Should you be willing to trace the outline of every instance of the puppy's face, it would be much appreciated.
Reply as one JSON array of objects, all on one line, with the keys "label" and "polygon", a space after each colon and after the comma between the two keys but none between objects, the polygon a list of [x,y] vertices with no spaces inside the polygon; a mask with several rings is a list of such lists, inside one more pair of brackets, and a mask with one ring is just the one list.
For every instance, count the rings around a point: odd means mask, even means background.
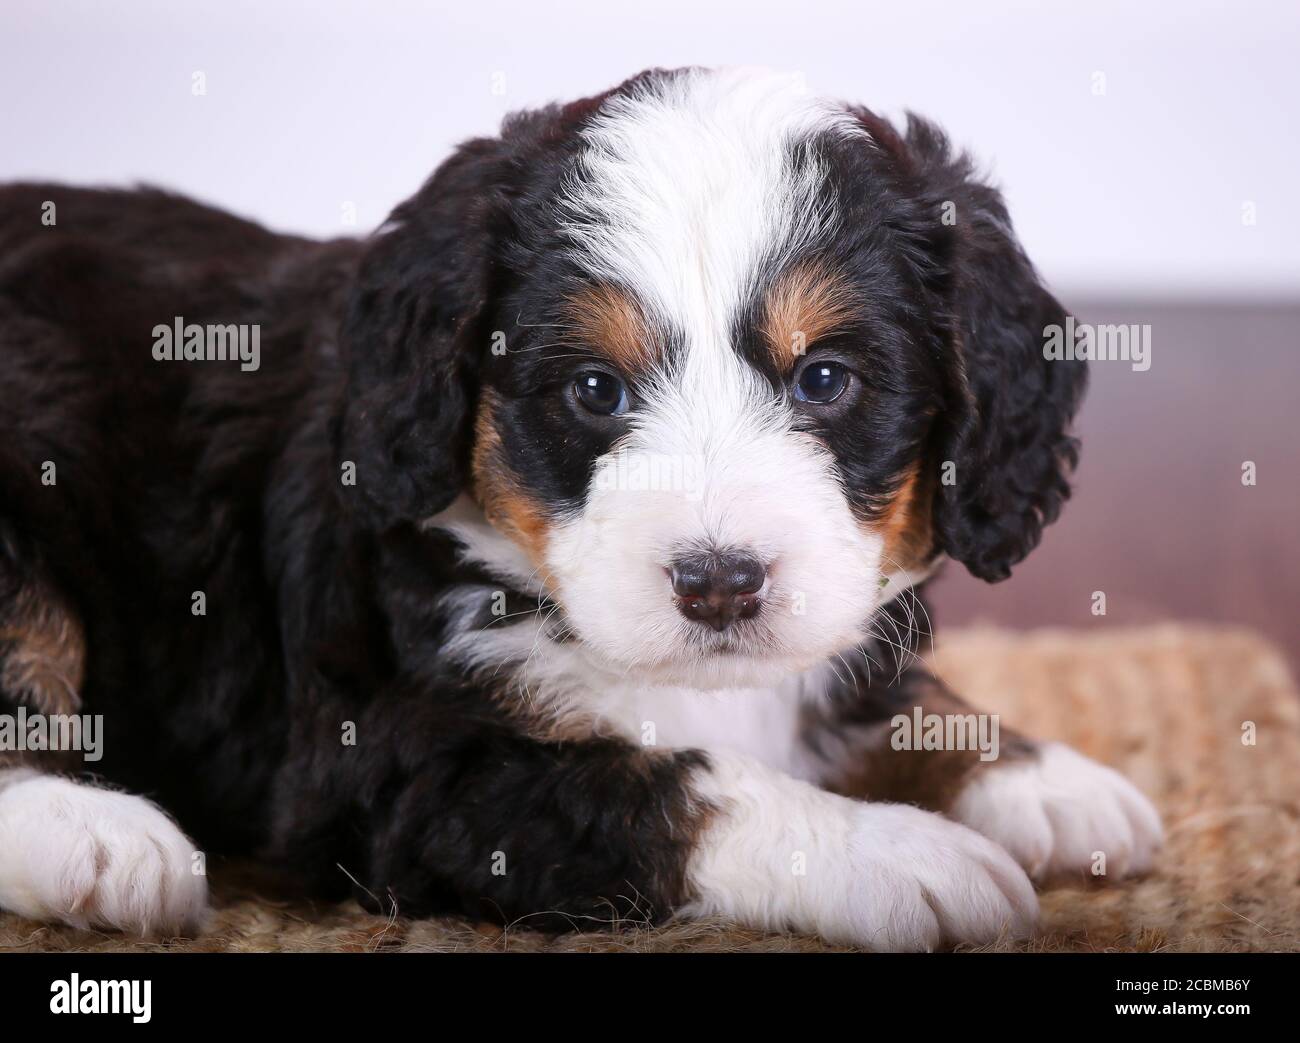
[{"label": "puppy's face", "polygon": [[523,544],[577,638],[609,666],[673,684],[718,685],[757,683],[816,663],[861,641],[879,602],[930,561],[928,478],[921,451],[939,398],[921,327],[906,313],[911,288],[899,262],[861,216],[879,190],[866,162],[872,141],[848,113],[821,105],[790,81],[688,75],[607,101],[576,135],[571,165],[547,203],[544,238],[554,245],[545,267],[522,271],[496,313],[506,350],[490,359],[478,410],[474,484],[492,522]]},{"label": "puppy's face", "polygon": [[[851,648],[867,635],[876,609],[948,553],[985,578],[999,578],[1032,547],[1064,497],[1073,444],[1064,432],[1082,384],[1081,369],[1045,370],[1040,327],[1065,314],[1039,285],[1013,239],[997,194],[969,179],[968,167],[927,124],[912,125],[905,140],[872,114],[817,100],[793,77],[692,70],[646,74],[598,99],[518,117],[497,141],[471,142],[399,211],[364,271],[344,335],[370,354],[352,357],[353,403],[343,421],[344,440],[378,433],[378,460],[410,462],[377,503],[390,523],[447,504],[457,474],[518,558],[508,570],[538,579],[582,648],[608,669],[659,683],[704,687],[765,684]],[[363,430],[375,415],[391,418],[386,429]]]}]

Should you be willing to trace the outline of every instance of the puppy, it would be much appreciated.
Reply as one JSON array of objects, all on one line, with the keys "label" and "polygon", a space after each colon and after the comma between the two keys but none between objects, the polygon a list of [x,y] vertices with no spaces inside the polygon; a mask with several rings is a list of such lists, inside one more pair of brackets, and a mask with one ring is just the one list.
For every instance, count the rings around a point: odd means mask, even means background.
[{"label": "puppy", "polygon": [[1031,876],[1145,870],[1161,837],[1156,812],[1126,780],[1066,748],[1002,733],[996,760],[971,749],[897,749],[895,718],[970,712],[908,654],[926,620],[917,588],[946,557],[989,582],[1005,578],[1062,508],[1077,448],[1067,431],[1085,384],[1085,363],[1044,359],[1044,329],[1067,318],[1017,245],[1003,202],[931,124],[911,117],[901,130],[865,109],[821,100],[798,79],[759,71],[651,70],[598,97],[509,117],[498,137],[463,144],[369,241],[289,238],[168,193],[15,185],[0,192],[0,684],[6,713],[101,719],[102,756],[91,766],[65,750],[10,750],[0,781],[0,906],[31,917],[143,932],[196,930],[204,919],[206,854],[247,852],[296,871],[310,890],[412,915],[453,913],[550,929],[703,916],[876,949],[924,949],[1029,934],[1037,916]]}]

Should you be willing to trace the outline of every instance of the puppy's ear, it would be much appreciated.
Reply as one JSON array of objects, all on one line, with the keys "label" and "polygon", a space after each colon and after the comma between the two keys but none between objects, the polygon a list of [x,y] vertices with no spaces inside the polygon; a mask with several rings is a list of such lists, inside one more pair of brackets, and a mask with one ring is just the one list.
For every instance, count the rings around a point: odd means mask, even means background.
[{"label": "puppy's ear", "polygon": [[1086,384],[1087,362],[1045,359],[1044,345],[1048,326],[1064,329],[1067,312],[1042,285],[1015,237],[999,192],[976,180],[969,159],[952,153],[944,136],[929,123],[910,116],[904,147],[912,176],[921,189],[930,241],[927,281],[943,303],[947,325],[940,350],[946,388],[935,440],[940,472],[935,507],[935,532],[941,549],[982,580],[999,581],[1039,543],[1043,527],[1055,520],[1070,491],[1068,478],[1077,461],[1078,445],[1068,431]]},{"label": "puppy's ear", "polygon": [[362,524],[377,530],[428,517],[447,506],[463,488],[471,440],[478,367],[484,343],[480,322],[487,299],[500,186],[504,175],[506,146],[497,139],[480,139],[465,144],[438,169],[414,197],[398,206],[367,248],[351,291],[340,334],[347,376],[344,400],[333,429],[336,464],[354,463],[356,485],[345,498]]}]

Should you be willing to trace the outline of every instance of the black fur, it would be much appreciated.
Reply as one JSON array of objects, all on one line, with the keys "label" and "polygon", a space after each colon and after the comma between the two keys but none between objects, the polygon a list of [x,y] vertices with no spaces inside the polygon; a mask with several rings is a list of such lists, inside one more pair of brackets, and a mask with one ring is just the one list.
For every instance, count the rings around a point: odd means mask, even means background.
[{"label": "black fur", "polygon": [[1043,526],[1054,521],[1069,494],[1068,475],[1077,462],[1078,444],[1069,434],[1069,425],[1086,388],[1087,366],[1083,361],[1047,361],[1042,350],[1048,325],[1064,326],[1068,313],[1041,284],[1012,233],[1010,217],[998,192],[976,180],[970,158],[952,154],[944,136],[932,125],[913,116],[908,123],[906,147],[922,203],[932,215],[950,200],[956,207],[956,224],[931,226],[935,241],[927,275],[946,289],[945,306],[951,317],[951,344],[959,360],[945,369],[946,397],[939,432],[938,455],[955,464],[956,484],[942,486],[934,517],[944,550],[982,580],[999,581],[1040,542]]}]

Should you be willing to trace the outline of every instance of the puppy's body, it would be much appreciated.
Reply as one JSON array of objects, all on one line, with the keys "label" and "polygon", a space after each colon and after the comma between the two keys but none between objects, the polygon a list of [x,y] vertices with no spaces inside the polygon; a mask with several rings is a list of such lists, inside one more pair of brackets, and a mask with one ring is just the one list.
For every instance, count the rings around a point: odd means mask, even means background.
[{"label": "puppy's body", "polygon": [[[1043,362],[1040,327],[1063,316],[1015,246],[999,202],[924,123],[902,137],[870,113],[822,103],[788,77],[694,71],[647,74],[601,97],[512,119],[500,138],[466,144],[369,244],[285,238],[173,196],[16,185],[0,194],[0,685],[7,708],[104,714],[102,775],[161,804],[205,849],[255,852],[291,865],[325,895],[353,886],[404,913],[457,912],[562,928],[584,918],[710,914],[882,948],[930,946],[1028,929],[1035,900],[1017,861],[1034,872],[1085,868],[1104,849],[1114,872],[1144,867],[1160,831],[1148,805],[1119,777],[1064,750],[1004,736],[1001,761],[985,767],[971,751],[893,752],[887,723],[899,711],[965,712],[896,648],[925,621],[912,588],[945,553],[986,578],[1001,578],[1058,511],[1073,450],[1065,429],[1083,384],[1079,364]],[[201,907],[201,885],[162,886],[187,868],[171,835],[147,870],[169,901],[127,902],[108,867],[134,856],[94,803],[135,799],[36,775],[45,757],[0,777],[0,905],[30,914],[138,928],[187,926]],[[173,321],[260,326],[261,363],[155,360],[150,331]],[[60,826],[35,855],[21,834],[45,810]],[[967,821],[1004,846],[937,814],[860,797],[916,804]],[[139,799],[154,833],[170,824]]]}]

